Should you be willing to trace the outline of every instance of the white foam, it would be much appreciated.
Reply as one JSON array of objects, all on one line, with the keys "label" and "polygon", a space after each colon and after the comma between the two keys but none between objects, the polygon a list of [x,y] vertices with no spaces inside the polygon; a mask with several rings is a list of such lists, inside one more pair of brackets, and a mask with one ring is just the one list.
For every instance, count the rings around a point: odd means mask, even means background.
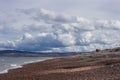
[{"label": "white foam", "polygon": [[0,74],[8,73],[9,70],[13,69],[22,68],[23,66],[23,65],[31,63],[43,61],[49,59],[53,59],[51,58],[44,58],[46,59],[42,59],[33,61],[29,61],[25,62],[22,64],[16,65],[18,64],[10,64],[11,67],[2,71],[0,71]]},{"label": "white foam", "polygon": [[0,74],[7,73],[8,73],[8,69],[1,71]]},{"label": "white foam", "polygon": [[10,65],[12,69],[15,68],[21,68],[22,66],[15,64],[10,64]]},{"label": "white foam", "polygon": [[22,68],[22,66],[20,65],[14,64],[10,64],[11,67],[0,72],[0,74],[7,73],[8,73],[9,70],[13,69]]}]

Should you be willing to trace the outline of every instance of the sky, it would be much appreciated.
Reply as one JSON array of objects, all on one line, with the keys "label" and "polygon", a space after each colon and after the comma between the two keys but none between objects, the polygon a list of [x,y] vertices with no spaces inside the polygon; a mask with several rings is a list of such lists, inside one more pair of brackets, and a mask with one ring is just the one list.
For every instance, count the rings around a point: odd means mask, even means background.
[{"label": "sky", "polygon": [[120,4],[120,0],[0,0],[0,50],[20,50],[25,51],[56,52],[68,52],[91,51],[96,49],[97,48],[103,49],[108,48],[119,46],[120,46],[120,35],[119,37],[120,31]]},{"label": "sky", "polygon": [[118,17],[120,18],[119,14],[120,12],[120,7],[119,3],[120,5],[120,0],[73,0],[75,1],[71,0],[43,0],[45,1],[41,0],[0,0],[0,9],[8,12],[14,9],[18,8],[22,9],[37,8],[42,8],[55,11],[55,12],[59,13],[63,13],[73,15],[85,17],[90,18],[106,18],[110,19],[110,18],[114,19],[118,19]]}]

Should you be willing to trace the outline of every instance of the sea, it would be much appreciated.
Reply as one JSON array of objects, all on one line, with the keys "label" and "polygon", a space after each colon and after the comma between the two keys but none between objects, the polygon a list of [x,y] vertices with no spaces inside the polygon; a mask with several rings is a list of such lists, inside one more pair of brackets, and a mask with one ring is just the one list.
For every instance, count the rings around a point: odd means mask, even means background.
[{"label": "sea", "polygon": [[17,68],[21,68],[22,66],[22,65],[30,63],[43,61],[48,59],[52,59],[52,57],[0,57],[0,74],[5,73],[9,72],[8,71],[8,70]]}]

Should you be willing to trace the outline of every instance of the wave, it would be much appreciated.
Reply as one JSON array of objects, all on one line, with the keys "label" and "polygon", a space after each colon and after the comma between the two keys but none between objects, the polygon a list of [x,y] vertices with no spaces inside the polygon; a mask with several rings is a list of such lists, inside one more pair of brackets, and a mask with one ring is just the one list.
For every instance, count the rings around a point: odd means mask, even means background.
[{"label": "wave", "polygon": [[7,73],[8,73],[9,70],[18,68],[22,68],[22,66],[20,65],[14,64],[10,64],[11,67],[0,72],[0,74]]},{"label": "wave", "polygon": [[42,59],[33,61],[26,61],[20,64],[10,64],[10,67],[2,71],[0,71],[0,74],[8,73],[8,71],[13,69],[22,68],[23,66],[23,65],[36,62],[40,62],[48,59],[53,59],[51,58],[44,58],[46,59]]}]

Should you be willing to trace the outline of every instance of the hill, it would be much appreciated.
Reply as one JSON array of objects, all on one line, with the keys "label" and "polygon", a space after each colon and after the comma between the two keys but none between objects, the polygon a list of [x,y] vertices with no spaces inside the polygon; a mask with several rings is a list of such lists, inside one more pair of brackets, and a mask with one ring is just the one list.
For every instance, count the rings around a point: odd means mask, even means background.
[{"label": "hill", "polygon": [[81,52],[76,52],[78,53],[74,52],[60,52],[62,53],[58,52],[32,52],[24,51],[10,50],[1,50],[0,52],[0,56],[5,56],[18,57],[22,56],[27,57],[58,57],[63,56],[74,55],[81,54]]}]

